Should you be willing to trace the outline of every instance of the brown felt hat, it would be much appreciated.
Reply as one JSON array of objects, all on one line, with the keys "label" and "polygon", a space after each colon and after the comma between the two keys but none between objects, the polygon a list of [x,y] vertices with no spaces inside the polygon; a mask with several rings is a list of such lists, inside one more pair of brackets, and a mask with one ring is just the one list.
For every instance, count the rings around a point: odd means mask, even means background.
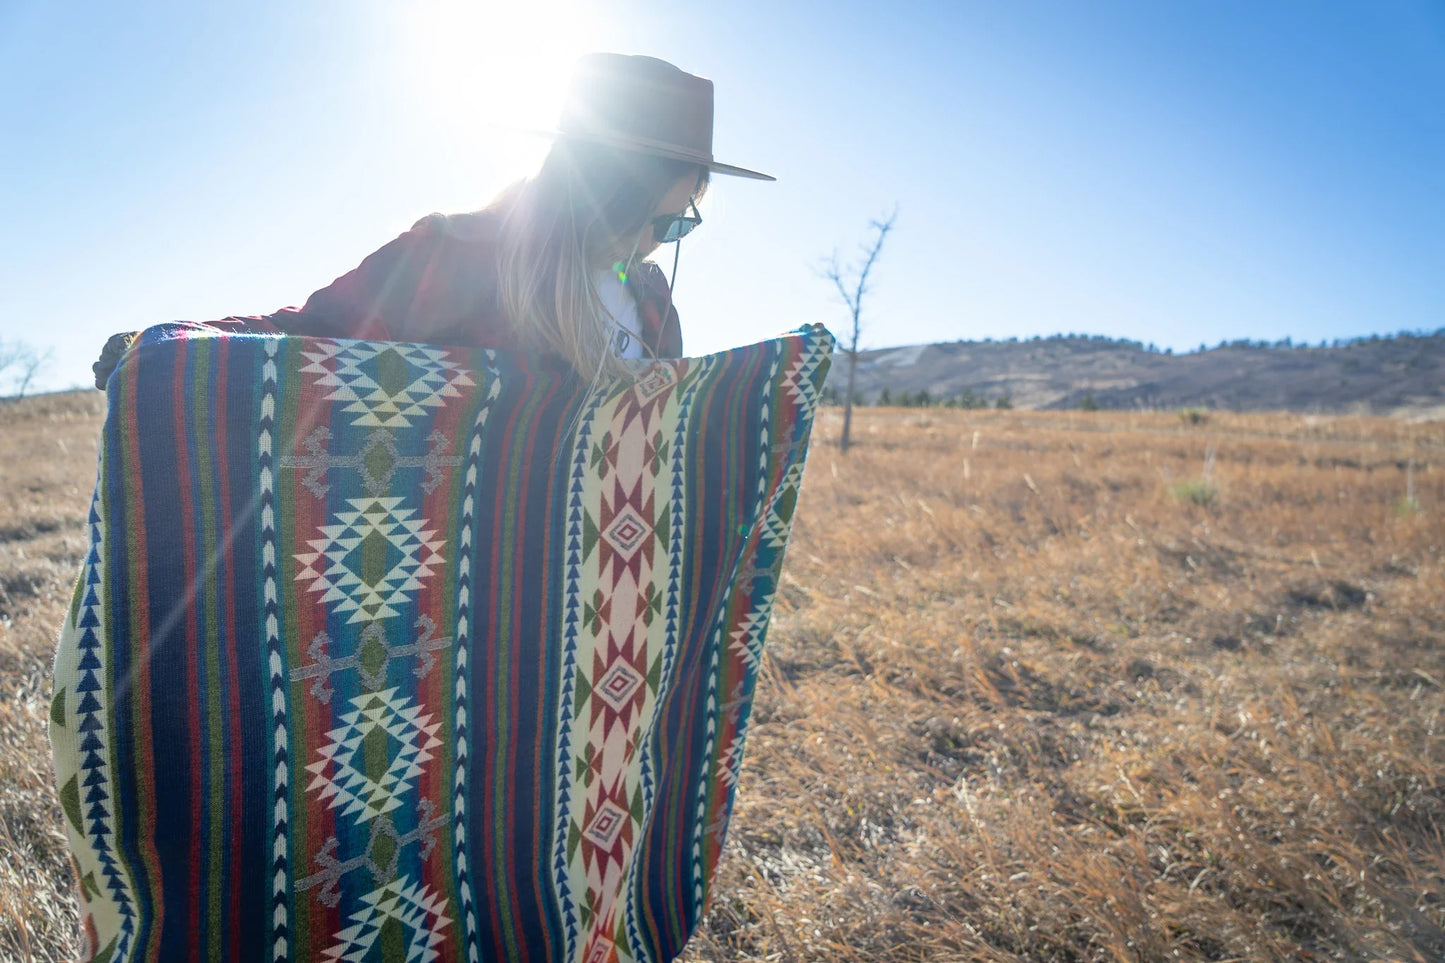
[{"label": "brown felt hat", "polygon": [[586,140],[637,152],[697,163],[716,173],[772,181],[773,176],[715,161],[712,151],[713,119],[713,81],[684,72],[666,61],[646,56],[594,52],[579,59],[557,129],[551,132],[561,137]]}]

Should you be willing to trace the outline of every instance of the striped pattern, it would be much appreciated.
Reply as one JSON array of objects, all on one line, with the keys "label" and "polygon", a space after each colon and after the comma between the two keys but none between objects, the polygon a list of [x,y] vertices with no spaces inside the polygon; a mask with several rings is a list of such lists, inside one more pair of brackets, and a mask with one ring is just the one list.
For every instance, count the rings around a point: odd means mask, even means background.
[{"label": "striped pattern", "polygon": [[722,845],[741,763],[750,701],[832,337],[819,327],[710,357],[652,363],[634,381],[592,393],[560,365],[508,353],[386,343],[217,334],[184,325],[149,330],[112,379],[87,556],[57,654],[50,734],[85,923],[86,960],[462,960],[657,961],[675,958],[699,920]]}]

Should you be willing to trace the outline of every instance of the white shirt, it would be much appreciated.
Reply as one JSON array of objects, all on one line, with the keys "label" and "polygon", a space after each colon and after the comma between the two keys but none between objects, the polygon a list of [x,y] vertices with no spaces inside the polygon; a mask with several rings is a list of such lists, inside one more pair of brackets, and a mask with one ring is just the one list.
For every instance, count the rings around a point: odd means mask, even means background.
[{"label": "white shirt", "polygon": [[610,319],[610,343],[615,356],[624,359],[639,359],[646,357],[640,333],[641,327],[635,300],[614,271],[603,268],[596,277],[597,288],[602,304]]}]

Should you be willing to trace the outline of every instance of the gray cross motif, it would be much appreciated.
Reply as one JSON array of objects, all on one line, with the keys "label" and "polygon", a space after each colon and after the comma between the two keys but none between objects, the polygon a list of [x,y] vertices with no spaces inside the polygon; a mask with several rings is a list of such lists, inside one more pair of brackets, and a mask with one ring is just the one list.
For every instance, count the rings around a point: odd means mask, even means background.
[{"label": "gray cross motif", "polygon": [[[314,861],[321,867],[320,871],[296,882],[297,891],[302,891],[321,885],[317,898],[325,907],[334,908],[340,901],[339,883],[342,876],[358,868],[367,868],[377,886],[394,879],[401,849],[405,846],[420,841],[421,845],[420,859],[427,859],[436,844],[435,832],[446,822],[446,814],[434,815],[436,808],[432,801],[424,798],[418,801],[419,822],[416,828],[403,834],[397,832],[390,818],[379,818],[372,821],[367,845],[362,855],[343,860],[335,858],[340,843],[337,837],[329,837]],[[388,843],[381,858],[377,855],[383,852],[377,843],[384,838]]]},{"label": "gray cross motif", "polygon": [[721,809],[706,830],[707,835],[713,838],[717,846],[721,847],[724,842],[728,825],[729,813],[727,809]]},{"label": "gray cross motif", "polygon": [[740,571],[738,575],[739,585],[747,585],[751,591],[754,584],[760,580],[772,580],[776,577],[772,566],[761,566],[757,564],[756,553],[749,560],[749,567]]},{"label": "gray cross motif", "polygon": [[731,698],[720,707],[727,714],[730,724],[737,725],[739,721],[739,715],[742,709],[750,703],[750,698],[743,693],[744,680],[739,680],[732,689]]},{"label": "gray cross motif", "polygon": [[772,451],[776,454],[784,455],[790,458],[802,447],[802,440],[796,437],[792,437],[785,440],[775,443],[771,447]]},{"label": "gray cross motif", "polygon": [[[324,629],[308,644],[307,653],[312,662],[291,670],[291,681],[315,679],[310,692],[323,703],[329,703],[334,691],[329,683],[330,676],[336,672],[354,668],[358,670],[364,686],[371,691],[380,690],[385,683],[386,667],[392,659],[415,656],[420,658],[413,674],[423,680],[436,663],[435,651],[448,647],[453,640],[449,637],[435,638],[436,624],[427,615],[418,616],[414,628],[420,633],[416,641],[403,645],[394,645],[387,641],[381,622],[372,622],[361,631],[355,653],[339,658],[333,658],[328,651],[333,641]],[[368,669],[367,661],[381,663],[373,669]],[[377,654],[374,658],[368,658],[368,647]]]},{"label": "gray cross motif", "polygon": [[397,448],[393,431],[380,427],[372,429],[360,453],[353,455],[332,455],[326,450],[331,434],[329,427],[322,424],[312,431],[303,442],[310,455],[284,455],[278,460],[281,468],[308,469],[302,483],[317,498],[324,498],[330,487],[324,480],[327,470],[348,469],[360,472],[367,494],[373,497],[383,497],[390,491],[397,469],[424,468],[428,476],[421,486],[428,495],[443,482],[442,469],[460,466],[462,460],[460,456],[444,454],[450,445],[450,440],[438,429],[428,436],[429,451],[424,456],[402,456]]}]

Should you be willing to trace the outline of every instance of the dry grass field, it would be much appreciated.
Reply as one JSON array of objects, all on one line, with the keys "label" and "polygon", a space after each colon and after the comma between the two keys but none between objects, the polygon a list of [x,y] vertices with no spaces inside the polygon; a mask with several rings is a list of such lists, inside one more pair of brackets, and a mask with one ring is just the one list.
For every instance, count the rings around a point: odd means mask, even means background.
[{"label": "dry grass field", "polygon": [[[862,410],[855,421],[857,447],[844,458],[835,445],[842,417],[829,409],[820,420],[759,689],[737,810],[706,926],[690,945],[687,960],[1442,960],[1445,944],[1445,425],[1348,418],[1213,414],[1197,422],[1172,414]],[[0,848],[0,958],[64,959],[73,911],[44,735],[52,639],[82,554],[81,517],[93,477],[99,394],[0,405]]]}]

